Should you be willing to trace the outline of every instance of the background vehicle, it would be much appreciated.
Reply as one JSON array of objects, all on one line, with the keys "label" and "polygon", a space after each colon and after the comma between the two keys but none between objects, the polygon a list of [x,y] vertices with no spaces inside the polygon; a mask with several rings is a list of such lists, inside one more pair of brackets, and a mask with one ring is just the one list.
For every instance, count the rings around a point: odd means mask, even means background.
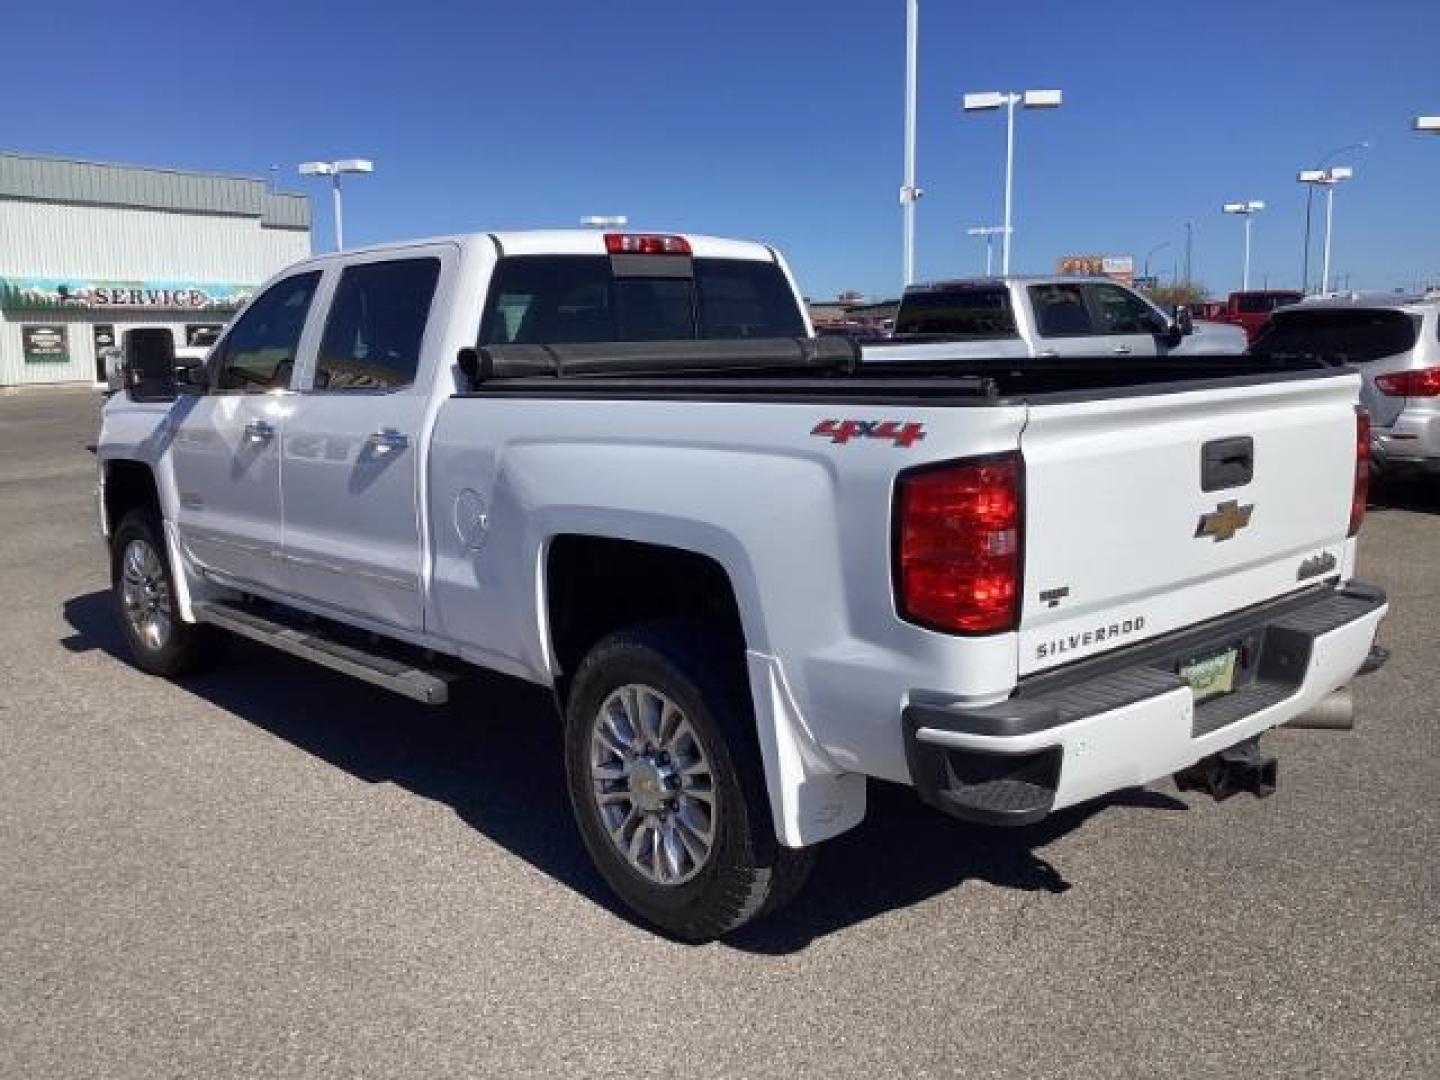
[{"label": "background vehicle", "polygon": [[1278,308],[1297,303],[1304,299],[1303,294],[1295,290],[1253,290],[1232,292],[1227,299],[1223,308],[1215,317],[1219,321],[1238,326],[1244,330],[1248,341],[1253,341],[1269,322],[1272,312]]},{"label": "background vehicle", "polygon": [[1372,465],[1378,474],[1400,479],[1416,475],[1440,476],[1440,299],[1429,300],[1362,297],[1307,301],[1302,305],[1281,309],[1252,346],[1252,352],[1266,356],[1311,355],[1357,367],[1363,379],[1361,398],[1372,419]]},{"label": "background vehicle", "polygon": [[1192,322],[1187,312],[1168,315],[1135,291],[1108,279],[1063,277],[969,279],[916,286],[904,291],[891,340],[864,348],[866,362],[905,362],[932,358],[1154,356],[1242,353],[1246,344],[1241,333],[1221,324]]},{"label": "background vehicle", "polygon": [[1311,708],[1364,664],[1386,602],[1351,578],[1364,497],[1354,372],[1308,359],[1258,363],[1248,356],[1031,361],[960,368],[946,358],[907,374],[864,369],[852,342],[813,339],[785,263],[765,245],[695,236],[521,231],[447,238],[327,255],[298,264],[263,287],[214,347],[201,384],[177,385],[171,338],[160,334],[103,414],[99,499],[122,628],[139,667],[169,676],[211,661],[220,629],[243,635],[425,702],[445,702],[455,673],[476,664],[552,688],[564,716],[565,769],[586,850],[616,893],[646,918],[687,940],[714,937],[786,901],[803,883],[813,846],[863,819],[868,777],[912,785],[929,804],[966,821],[1021,825],[1073,804],[1201,764],[1211,788],[1270,788],[1275,764],[1256,749],[1259,733]]}]

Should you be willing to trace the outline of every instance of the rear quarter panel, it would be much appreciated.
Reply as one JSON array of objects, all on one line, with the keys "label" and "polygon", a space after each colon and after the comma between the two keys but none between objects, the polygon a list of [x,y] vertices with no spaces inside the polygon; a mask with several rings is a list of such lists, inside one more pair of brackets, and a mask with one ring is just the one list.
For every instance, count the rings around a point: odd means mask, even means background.
[{"label": "rear quarter panel", "polygon": [[[710,556],[725,569],[735,590],[749,650],[780,660],[787,690],[808,733],[836,767],[906,780],[899,718],[908,690],[931,686],[955,699],[995,700],[1013,687],[1016,660],[1013,634],[967,641],[903,623],[895,613],[891,582],[891,500],[899,471],[936,460],[1015,449],[1024,415],[1023,407],[921,407],[889,405],[587,400],[495,396],[453,399],[439,413],[431,449],[428,511],[433,523],[432,629],[477,661],[547,684],[558,672],[546,630],[544,565],[548,543],[561,534],[604,536],[676,547]],[[907,449],[876,438],[838,443],[810,432],[826,419],[893,420],[924,423],[927,437]],[[479,513],[486,519],[484,530],[466,532]]]}]

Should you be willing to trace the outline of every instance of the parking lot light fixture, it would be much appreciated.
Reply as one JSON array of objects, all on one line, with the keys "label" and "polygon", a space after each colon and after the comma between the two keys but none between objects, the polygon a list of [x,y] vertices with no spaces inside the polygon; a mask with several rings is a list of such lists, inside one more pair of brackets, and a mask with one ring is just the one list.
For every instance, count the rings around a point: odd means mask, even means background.
[{"label": "parking lot light fixture", "polygon": [[371,160],[358,158],[350,158],[331,161],[313,161],[301,163],[298,168],[299,175],[309,177],[329,176],[331,180],[332,198],[334,217],[335,250],[344,249],[343,230],[343,211],[341,189],[341,176],[346,173],[365,174],[374,172],[374,165]]},{"label": "parking lot light fixture", "polygon": [[916,130],[918,99],[918,44],[919,0],[906,0],[906,54],[903,159],[903,177],[899,195],[902,212],[902,270],[904,286],[908,287],[915,281],[915,226],[916,204],[923,193],[916,180]]},{"label": "parking lot light fixture", "polygon": [[612,228],[622,228],[628,225],[629,218],[624,215],[589,215],[581,218],[580,223],[582,227],[599,229]]},{"label": "parking lot light fixture", "polygon": [[985,242],[985,274],[987,278],[992,275],[992,262],[993,242],[995,235],[1003,235],[1006,231],[1004,226],[998,225],[980,226],[966,228],[967,235],[983,237]]},{"label": "parking lot light fixture", "polygon": [[991,91],[965,93],[962,97],[962,111],[969,112],[995,110],[1004,107],[1007,113],[1007,133],[1002,246],[1002,275],[1010,274],[1012,241],[1014,231],[1012,214],[1015,128],[1015,106],[1032,109],[1061,107],[1063,100],[1062,91],[1056,89],[1013,92]]},{"label": "parking lot light fixture", "polygon": [[1313,168],[1302,171],[1301,183],[1307,183],[1302,256],[1301,291],[1305,294],[1309,294],[1309,261],[1311,245],[1311,227],[1313,202],[1316,180],[1304,180],[1304,174],[1315,176],[1324,173],[1326,165],[1338,156],[1356,151],[1368,150],[1371,144],[1369,140],[1362,140],[1333,149],[1319,159]]},{"label": "parking lot light fixture", "polygon": [[1415,132],[1419,133],[1440,134],[1440,115],[1419,115],[1414,118],[1412,127]]},{"label": "parking lot light fixture", "polygon": [[1315,186],[1323,186],[1326,191],[1326,204],[1325,233],[1320,291],[1322,295],[1330,292],[1331,282],[1330,276],[1334,189],[1337,184],[1353,177],[1354,169],[1347,166],[1334,166],[1328,169],[1312,169],[1300,171],[1297,176],[1298,181],[1311,186],[1312,192]]},{"label": "parking lot light fixture", "polygon": [[1227,202],[1221,207],[1224,213],[1241,216],[1244,220],[1244,251],[1242,269],[1242,291],[1248,291],[1249,283],[1251,240],[1251,220],[1255,213],[1265,210],[1265,203],[1260,200]]}]

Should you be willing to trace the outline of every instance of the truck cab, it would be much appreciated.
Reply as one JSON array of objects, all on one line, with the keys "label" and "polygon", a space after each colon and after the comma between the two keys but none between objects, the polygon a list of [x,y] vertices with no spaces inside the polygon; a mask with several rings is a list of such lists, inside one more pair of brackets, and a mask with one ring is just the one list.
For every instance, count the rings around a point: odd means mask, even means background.
[{"label": "truck cab", "polygon": [[965,279],[913,286],[903,294],[890,340],[865,348],[866,361],[901,362],[946,356],[983,356],[1053,358],[1109,356],[1135,358],[1244,352],[1244,336],[1220,324],[1194,322],[1185,310],[1167,314],[1138,292],[1110,279],[1060,276]]}]

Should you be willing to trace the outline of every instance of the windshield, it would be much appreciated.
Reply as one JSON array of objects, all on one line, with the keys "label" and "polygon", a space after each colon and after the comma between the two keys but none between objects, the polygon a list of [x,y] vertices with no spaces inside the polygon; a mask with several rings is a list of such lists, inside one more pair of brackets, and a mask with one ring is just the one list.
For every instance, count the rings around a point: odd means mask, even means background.
[{"label": "windshield", "polygon": [[500,261],[481,336],[481,344],[559,344],[699,339],[731,339],[805,336],[806,331],[796,298],[778,263],[730,259],[676,260],[676,276],[616,276],[609,256],[508,256]]},{"label": "windshield", "polygon": [[1302,354],[1314,355],[1339,362],[1367,362],[1405,352],[1414,346],[1418,332],[1418,318],[1401,311],[1381,309],[1345,309],[1284,312],[1277,314],[1251,347],[1252,354],[1272,356]]},{"label": "windshield", "polygon": [[927,334],[989,339],[1015,336],[1017,332],[1008,289],[1001,285],[917,290],[905,294],[898,311],[894,331],[896,335]]}]

